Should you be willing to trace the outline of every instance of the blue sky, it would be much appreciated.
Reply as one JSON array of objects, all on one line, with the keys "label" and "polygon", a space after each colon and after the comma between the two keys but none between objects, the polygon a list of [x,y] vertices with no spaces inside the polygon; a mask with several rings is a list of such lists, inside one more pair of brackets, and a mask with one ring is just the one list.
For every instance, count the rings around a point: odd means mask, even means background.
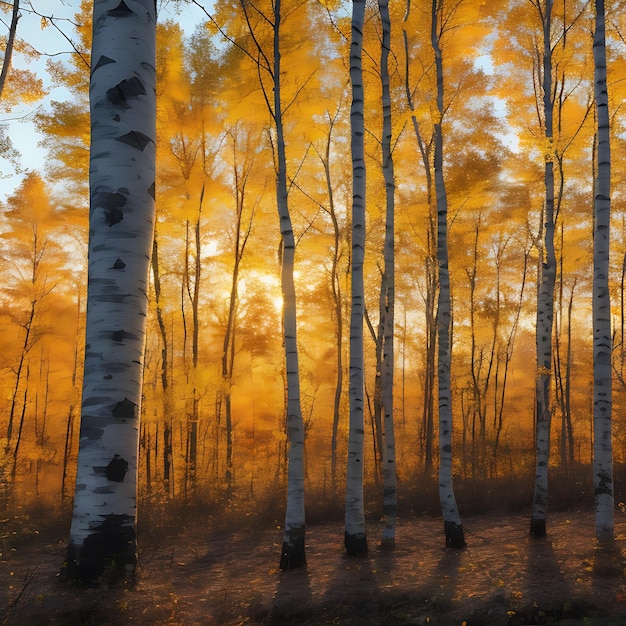
[{"label": "blue sky", "polygon": [[[32,117],[36,110],[51,100],[62,101],[70,97],[64,89],[53,89],[47,77],[46,60],[50,58],[58,59],[69,58],[72,49],[70,44],[56,28],[50,25],[42,29],[42,19],[29,9],[34,9],[38,14],[53,16],[57,25],[69,37],[74,40],[72,21],[81,0],[21,0],[20,17],[18,24],[18,38],[28,43],[42,54],[38,61],[27,63],[21,54],[14,54],[13,63],[14,67],[27,68],[35,72],[43,80],[50,92],[44,100],[31,106],[24,105],[16,107],[10,112],[0,112],[0,123],[8,123],[9,132],[14,144],[22,154],[21,162],[24,169],[37,170],[45,175],[45,151],[38,146],[41,137],[33,128]],[[196,23],[203,21],[203,15],[198,7],[191,5],[176,13],[174,2],[166,0],[159,0],[160,19],[176,18],[191,32]],[[11,195],[22,179],[23,174],[15,174],[12,165],[0,158],[0,201]],[[3,34],[7,33],[11,15],[9,6],[9,12],[0,14],[2,20],[0,24]]]},{"label": "blue sky", "polygon": [[[47,84],[45,60],[49,58],[60,58],[71,49],[69,44],[56,29],[50,26],[42,29],[41,18],[29,10],[31,6],[40,13],[48,13],[60,18],[58,23],[71,37],[71,24],[65,20],[73,17],[74,9],[69,0],[32,0],[32,4],[24,1],[20,12],[21,16],[18,23],[17,37],[27,42],[43,55],[35,62],[26,62],[24,56],[16,52],[13,56],[12,66],[29,69],[36,72]],[[22,167],[29,169],[43,169],[44,154],[37,146],[39,139],[33,127],[32,117],[40,102],[32,106],[21,105],[8,112],[0,112],[0,122],[9,124],[9,134],[14,144],[22,154]],[[0,171],[2,175],[0,182],[0,200],[10,193],[21,180],[21,175],[14,175],[12,166],[0,158]],[[2,23],[3,35],[7,32],[11,15],[7,13],[2,15]],[[62,99],[66,97],[58,90],[53,90],[47,98],[54,99]]]}]

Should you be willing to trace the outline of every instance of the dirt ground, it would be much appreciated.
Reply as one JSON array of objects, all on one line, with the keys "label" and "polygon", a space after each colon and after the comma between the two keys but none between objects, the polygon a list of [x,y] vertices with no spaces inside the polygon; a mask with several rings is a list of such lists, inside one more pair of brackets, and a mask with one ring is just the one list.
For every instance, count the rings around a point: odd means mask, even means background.
[{"label": "dirt ground", "polygon": [[[381,529],[377,524],[368,525],[369,558],[352,559],[344,555],[342,524],[313,525],[307,529],[307,569],[283,574],[278,567],[282,537],[279,529],[214,534],[200,522],[197,528],[182,530],[175,539],[150,534],[140,545],[140,578],[135,589],[76,589],[59,582],[56,575],[66,549],[63,541],[50,542],[35,530],[26,538],[4,534],[4,546],[0,559],[0,624],[32,626],[47,624],[180,624],[184,625],[309,624],[399,625],[404,624],[487,626],[561,623],[567,626],[626,626],[626,582],[621,556],[602,556],[595,547],[593,514],[587,513],[554,513],[548,520],[549,537],[542,539],[528,537],[528,516],[482,516],[463,519],[468,547],[461,551],[444,550],[443,521],[426,517],[401,520],[398,525],[396,550],[383,552],[378,546]],[[617,547],[626,551],[626,514],[616,512]]]}]

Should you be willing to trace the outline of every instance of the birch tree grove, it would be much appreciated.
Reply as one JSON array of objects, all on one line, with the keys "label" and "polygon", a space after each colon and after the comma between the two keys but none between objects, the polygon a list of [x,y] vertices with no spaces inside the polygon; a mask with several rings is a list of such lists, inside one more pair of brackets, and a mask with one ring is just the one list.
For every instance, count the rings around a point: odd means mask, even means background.
[{"label": "birch tree grove", "polygon": [[610,545],[614,538],[614,501],[612,439],[612,373],[611,358],[612,352],[611,313],[609,283],[609,251],[611,195],[611,167],[609,106],[607,79],[607,67],[605,37],[605,0],[595,0],[595,28],[593,44],[596,112],[597,116],[597,169],[594,193],[594,233],[593,320],[594,352],[593,423],[594,443],[593,466],[596,536],[600,545]]},{"label": "birch tree grove", "polygon": [[91,121],[89,265],[85,359],[78,467],[66,575],[90,584],[106,573],[115,579],[133,577],[137,563],[136,521],[137,461],[147,307],[148,279],[154,228],[156,103],[155,92],[155,42],[156,8],[153,0],[95,0],[93,11],[93,33],[90,99]]},{"label": "birch tree grove", "polygon": [[[47,0],[45,11],[61,7],[63,19],[38,13],[36,0],[0,1],[5,32],[0,37],[0,494],[1,522],[28,533],[42,515],[71,526],[61,576],[79,587],[132,580],[145,566],[143,536],[153,545],[167,541],[180,571],[196,549],[203,567],[227,534],[255,560],[256,542],[269,538],[276,562],[259,593],[281,611],[293,601],[291,571],[332,556],[309,550],[321,536],[329,553],[334,539],[349,571],[385,597],[385,615],[393,598],[378,582],[394,560],[382,548],[409,548],[421,539],[411,531],[435,528],[447,556],[432,573],[408,569],[428,585],[463,572],[448,567],[470,540],[466,522],[508,533],[500,518],[526,511],[514,560],[530,558],[511,579],[508,560],[497,589],[513,591],[545,551],[540,538],[550,531],[549,509],[556,510],[553,533],[569,524],[587,532],[553,543],[555,570],[577,569],[580,540],[612,548],[625,536],[621,484],[626,478],[626,424],[615,417],[626,411],[626,64],[626,0],[407,0],[301,2],[296,0]],[[29,560],[37,545],[12,555],[13,528],[0,533],[2,561]],[[42,141],[26,143],[12,173],[21,113]],[[230,597],[223,607],[253,619],[258,604]],[[515,624],[539,613],[520,614],[525,599],[509,592]],[[30,593],[9,582],[15,614]],[[462,576],[444,590],[462,599],[462,585],[482,578]],[[171,620],[193,623],[180,602]],[[299,584],[312,602],[333,599]],[[587,567],[577,593],[599,572]],[[397,622],[410,612],[404,605],[392,611]]]}]

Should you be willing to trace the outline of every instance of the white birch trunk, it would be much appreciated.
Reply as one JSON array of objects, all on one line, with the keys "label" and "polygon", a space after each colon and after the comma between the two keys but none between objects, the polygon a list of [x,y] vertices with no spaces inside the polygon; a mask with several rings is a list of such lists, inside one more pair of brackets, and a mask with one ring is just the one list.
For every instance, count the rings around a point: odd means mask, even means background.
[{"label": "white birch trunk", "polygon": [[149,268],[153,240],[155,180],[155,0],[94,0],[91,87],[91,121],[89,272],[82,414],[75,498],[66,571],[69,577],[88,583],[97,581],[105,571],[114,578],[133,577],[136,565],[136,498],[137,458]]},{"label": "white birch trunk", "polygon": [[597,172],[595,184],[594,213],[594,260],[593,293],[594,359],[594,434],[593,462],[596,538],[601,545],[611,545],[614,539],[614,501],[612,451],[612,373],[611,364],[612,348],[610,296],[608,279],[609,275],[611,170],[610,133],[606,68],[605,17],[604,0],[595,0],[596,21],[594,37],[595,95],[597,118]]},{"label": "white birch trunk", "polygon": [[281,92],[281,65],[280,44],[281,0],[274,1],[274,116],[276,132],[277,158],[277,202],[282,240],[282,267],[281,282],[284,306],[283,314],[284,343],[286,359],[287,393],[288,489],[282,550],[280,564],[281,569],[286,570],[297,568],[306,565],[305,550],[304,450],[304,440],[305,436],[300,397],[299,364],[297,348],[297,316],[294,274],[295,240],[291,222],[288,201],[285,143],[282,113]]},{"label": "white birch trunk", "polygon": [[465,544],[463,528],[454,493],[452,475],[452,432],[453,428],[450,381],[451,357],[451,299],[448,260],[447,217],[447,196],[443,171],[443,144],[442,121],[444,110],[444,87],[442,53],[439,39],[441,0],[432,0],[431,41],[435,59],[437,82],[437,109],[438,119],[434,125],[434,170],[438,223],[437,251],[439,288],[437,315],[438,347],[439,421],[439,493],[443,516],[446,545],[453,548],[463,548]]},{"label": "white birch trunk", "polygon": [[386,193],[386,227],[384,249],[384,267],[386,294],[381,313],[384,308],[382,392],[383,428],[382,472],[383,484],[383,510],[384,526],[381,543],[385,547],[393,547],[395,543],[397,508],[395,441],[394,416],[393,409],[395,298],[395,259],[394,255],[395,207],[395,181],[392,151],[392,120],[390,87],[388,65],[391,26],[388,0],[379,0],[378,4],[382,26],[381,57],[380,69],[381,74],[383,114],[382,152],[383,170]]},{"label": "white birch trunk", "polygon": [[364,407],[364,365],[363,342],[364,298],[363,269],[365,242],[365,210],[366,178],[364,152],[364,93],[362,75],[362,52],[365,0],[353,0],[352,23],[352,37],[350,51],[350,75],[352,90],[351,121],[351,142],[353,178],[352,229],[352,283],[351,288],[352,302],[350,326],[349,390],[350,414],[346,486],[345,517],[345,547],[350,556],[367,554],[367,542],[365,524],[363,493]]},{"label": "white birch trunk", "polygon": [[552,341],[554,298],[556,271],[556,263],[554,241],[555,224],[554,219],[554,170],[552,142],[553,138],[552,52],[551,47],[551,24],[553,0],[546,0],[543,18],[543,83],[544,117],[546,146],[545,163],[545,193],[543,217],[544,221],[543,231],[544,235],[537,301],[536,326],[536,427],[535,435],[536,455],[536,474],[530,530],[531,535],[545,536],[548,492],[548,469],[550,446],[551,409],[550,402],[550,385],[552,369]]}]

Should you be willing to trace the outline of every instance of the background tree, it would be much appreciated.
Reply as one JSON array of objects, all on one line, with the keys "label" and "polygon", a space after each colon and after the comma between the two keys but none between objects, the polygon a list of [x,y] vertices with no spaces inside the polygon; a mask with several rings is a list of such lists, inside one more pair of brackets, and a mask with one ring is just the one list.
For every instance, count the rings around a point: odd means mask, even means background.
[{"label": "background tree", "polygon": [[450,333],[452,328],[448,244],[448,205],[443,167],[443,144],[442,121],[444,113],[444,80],[441,35],[450,16],[442,0],[433,0],[432,4],[431,43],[435,58],[437,93],[436,97],[438,118],[434,125],[434,176],[437,204],[437,249],[439,294],[437,306],[438,374],[439,400],[439,493],[444,521],[446,544],[454,548],[461,548],[465,546],[464,534],[452,483],[452,400],[450,382],[451,358],[451,346]]},{"label": "background tree", "polygon": [[[297,333],[296,287],[294,280],[294,268],[296,241],[290,212],[284,115],[286,110],[294,101],[286,100],[287,96],[283,91],[283,56],[284,36],[281,30],[285,17],[295,18],[293,8],[288,3],[284,8],[280,0],[269,5],[240,3],[241,31],[245,37],[228,37],[243,54],[246,61],[252,61],[255,66],[262,96],[271,120],[271,129],[269,135],[276,176],[276,201],[280,225],[281,241],[280,255],[281,263],[281,287],[283,298],[283,333],[286,373],[286,418],[288,474],[287,499],[283,543],[280,564],[281,569],[288,570],[305,565],[304,449],[305,430],[302,413]],[[296,86],[294,98],[299,100],[302,87]],[[304,76],[304,84],[311,78]]]},{"label": "background tree", "polygon": [[380,326],[383,337],[382,374],[383,451],[382,455],[383,497],[383,514],[385,518],[385,527],[382,538],[383,546],[395,546],[395,538],[397,511],[394,406],[394,382],[395,352],[394,347],[395,315],[395,180],[392,141],[392,108],[389,71],[389,56],[391,48],[391,22],[387,0],[379,0],[379,8],[382,30],[380,63],[383,119],[382,152],[383,174],[385,182],[386,203],[383,285],[380,310],[381,322]]},{"label": "background tree", "polygon": [[[36,441],[42,453],[49,436],[46,418],[50,397],[50,368],[48,355],[55,345],[61,359],[65,349],[60,347],[63,331],[57,327],[51,316],[59,313],[62,300],[74,301],[75,297],[67,292],[68,277],[65,266],[72,260],[63,250],[62,243],[65,233],[64,219],[74,220],[77,216],[56,206],[40,175],[30,171],[2,210],[3,217],[8,226],[0,235],[2,250],[0,269],[6,281],[0,299],[2,311],[13,321],[13,347],[3,350],[2,366],[13,379],[7,390],[9,401],[4,442],[5,462],[12,465],[11,474],[15,477],[19,457],[34,459],[35,452],[31,444]],[[35,372],[39,372],[39,381],[33,382]],[[25,454],[21,454],[25,443],[29,444]],[[31,426],[27,422],[32,418],[34,422]],[[37,457],[38,465],[42,455]]]},{"label": "background tree", "polygon": [[[7,33],[0,38],[0,46],[3,50],[2,62],[0,68],[0,111],[9,112],[21,103],[32,104],[43,98],[47,93],[43,86],[43,81],[30,70],[16,67],[14,60],[14,52],[29,62],[39,57],[37,51],[30,45],[18,37],[18,26],[21,15],[19,0],[13,0],[13,2],[6,2],[0,5],[0,13],[10,14]],[[19,162],[20,153],[13,140],[7,133],[7,126],[0,123],[0,157],[6,159],[12,167],[19,171],[20,167]]]},{"label": "background tree", "polygon": [[595,0],[595,29],[593,43],[595,96],[597,120],[597,170],[594,192],[594,263],[593,286],[594,367],[594,418],[594,448],[593,463],[596,535],[600,545],[610,545],[614,538],[614,501],[612,435],[612,386],[611,357],[612,351],[610,290],[608,281],[609,271],[609,251],[611,179],[610,125],[608,108],[607,65],[605,39],[605,11],[604,0]]},{"label": "background tree", "polygon": [[367,547],[363,495],[364,375],[363,338],[364,304],[363,268],[365,245],[366,174],[364,152],[364,97],[362,63],[363,30],[365,9],[365,0],[355,0],[353,4],[351,28],[350,65],[350,78],[352,90],[351,121],[352,174],[353,178],[352,216],[351,297],[349,389],[350,399],[350,419],[346,484],[345,519],[345,547],[349,555],[356,556],[367,553]]}]

